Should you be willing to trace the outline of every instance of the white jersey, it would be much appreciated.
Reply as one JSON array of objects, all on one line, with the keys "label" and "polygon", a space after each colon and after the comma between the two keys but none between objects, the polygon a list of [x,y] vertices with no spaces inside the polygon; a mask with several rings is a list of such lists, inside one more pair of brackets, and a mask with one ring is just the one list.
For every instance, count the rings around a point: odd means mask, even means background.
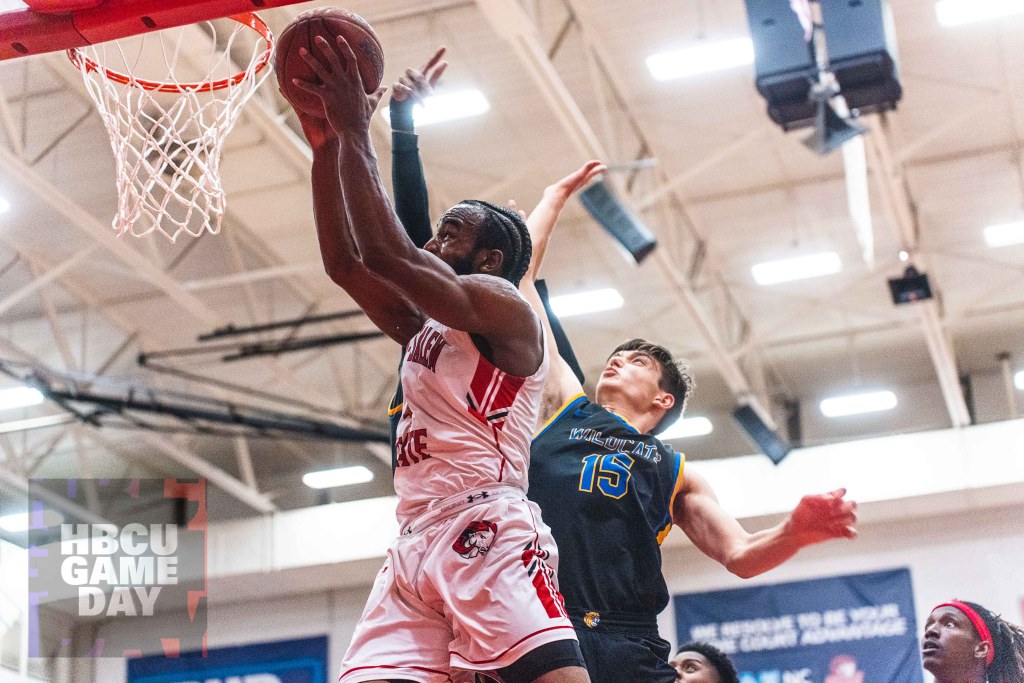
[{"label": "white jersey", "polygon": [[548,367],[548,355],[546,347],[539,369],[530,377],[517,377],[499,370],[480,354],[468,333],[445,326],[429,318],[420,331],[408,343],[401,372],[404,401],[396,437],[394,485],[399,498],[397,516],[401,525],[425,511],[431,502],[469,490],[500,484],[513,485],[526,491],[531,438],[537,422],[542,391]]}]

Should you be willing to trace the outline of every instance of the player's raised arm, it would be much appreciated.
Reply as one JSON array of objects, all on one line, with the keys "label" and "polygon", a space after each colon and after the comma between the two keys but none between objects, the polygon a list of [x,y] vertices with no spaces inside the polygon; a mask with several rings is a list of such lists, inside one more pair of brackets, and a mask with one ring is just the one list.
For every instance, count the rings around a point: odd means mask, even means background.
[{"label": "player's raised arm", "polygon": [[[543,323],[547,345],[551,349],[556,349],[557,343],[552,326],[539,293],[534,283],[557,220],[569,197],[607,169],[601,161],[589,161],[572,173],[546,188],[539,203],[526,219],[533,247],[529,268],[519,289]],[[570,398],[583,391],[582,385],[565,360],[559,357],[551,363],[542,398],[540,417],[542,423]]]},{"label": "player's raised arm", "polygon": [[528,264],[529,238],[517,215],[482,202],[462,202],[441,218],[438,234],[421,250],[413,244],[398,221],[381,181],[368,127],[377,101],[365,96],[354,52],[341,35],[333,47],[320,35],[316,38],[316,55],[306,51],[302,54],[321,82],[295,84],[322,97],[330,125],[339,132],[345,207],[360,260],[370,271],[402,291],[424,314],[445,325],[483,337],[491,361],[504,371],[524,377],[536,371],[542,360],[541,325],[515,287]]},{"label": "player's raised arm", "polygon": [[422,325],[423,314],[394,288],[368,271],[359,260],[351,234],[343,204],[344,199],[340,181],[340,143],[337,135],[327,121],[295,109],[304,133],[312,148],[313,160],[311,177],[315,219],[321,254],[327,274],[348,293],[380,330],[399,343],[404,345]]},{"label": "player's raised arm", "polygon": [[590,160],[570,174],[545,188],[541,200],[527,218],[527,222],[533,246],[533,251],[525,279],[534,281],[538,276],[549,243],[559,216],[569,198],[576,192],[588,184],[607,170],[606,164],[597,160]]},{"label": "player's raised arm", "polygon": [[422,248],[432,237],[432,224],[429,214],[428,194],[418,148],[418,138],[415,132],[413,112],[415,104],[423,104],[447,68],[448,62],[443,59],[447,48],[441,46],[424,65],[417,70],[410,68],[391,86],[390,119],[392,134],[392,183],[396,213],[410,238],[416,246]]},{"label": "player's raised arm", "polygon": [[845,499],[845,488],[823,494],[805,496],[783,522],[774,527],[750,534],[729,514],[722,508],[706,479],[694,472],[688,472],[682,489],[674,502],[673,519],[701,551],[724,566],[732,573],[743,578],[755,576],[780,565],[794,555],[800,548],[831,539],[856,538],[856,503]]}]

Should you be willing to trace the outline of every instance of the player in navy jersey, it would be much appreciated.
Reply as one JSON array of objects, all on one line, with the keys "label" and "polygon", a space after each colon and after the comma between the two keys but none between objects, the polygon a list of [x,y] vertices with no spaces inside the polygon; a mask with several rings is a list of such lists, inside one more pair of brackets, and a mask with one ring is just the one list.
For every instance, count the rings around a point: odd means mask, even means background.
[{"label": "player in navy jersey", "polygon": [[[558,584],[578,637],[592,682],[599,683],[673,683],[677,674],[667,662],[671,647],[658,635],[656,617],[667,605],[669,596],[662,573],[660,545],[673,525],[679,526],[699,549],[738,576],[751,577],[778,566],[804,546],[834,538],[855,538],[856,504],[843,498],[845,490],[804,497],[783,523],[751,535],[720,506],[706,479],[684,467],[685,457],[654,437],[681,416],[694,383],[665,348],[636,338],[615,348],[597,382],[594,402],[585,396],[580,382],[557,357],[553,359],[541,405],[541,414],[550,416],[532,442],[529,497],[540,506],[559,548]],[[530,219],[529,224],[535,252],[520,288],[547,327],[542,304],[532,287],[555,222]]]}]

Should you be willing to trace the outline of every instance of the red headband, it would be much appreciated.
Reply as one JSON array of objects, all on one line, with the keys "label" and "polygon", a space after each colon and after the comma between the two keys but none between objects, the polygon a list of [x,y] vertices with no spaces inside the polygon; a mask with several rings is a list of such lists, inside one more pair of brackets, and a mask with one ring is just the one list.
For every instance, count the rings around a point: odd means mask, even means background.
[{"label": "red headband", "polygon": [[932,610],[947,606],[953,607],[962,612],[972,623],[982,641],[988,643],[990,647],[986,657],[986,666],[990,666],[994,660],[995,652],[995,647],[993,639],[988,627],[980,615],[972,608],[968,605],[960,601],[953,600],[938,605]]}]

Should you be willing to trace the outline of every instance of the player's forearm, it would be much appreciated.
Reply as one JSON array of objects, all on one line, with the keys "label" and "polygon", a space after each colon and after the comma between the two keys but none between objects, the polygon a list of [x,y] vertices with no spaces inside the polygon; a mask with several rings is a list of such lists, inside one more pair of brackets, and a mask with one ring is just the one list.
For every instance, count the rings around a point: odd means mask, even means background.
[{"label": "player's forearm", "polygon": [[549,190],[544,193],[540,202],[531,213],[527,219],[527,225],[530,235],[533,249],[530,264],[524,279],[529,280],[535,280],[540,270],[541,266],[557,220],[569,197]]},{"label": "player's forearm", "polygon": [[518,288],[542,323],[546,346],[551,359],[542,394],[541,407],[538,418],[538,427],[543,424],[557,409],[571,397],[582,391],[582,384],[578,380],[566,360],[557,353],[558,345],[551,319],[548,315],[544,303],[533,279],[525,276]]},{"label": "player's forearm", "polygon": [[389,280],[421,255],[402,227],[394,211],[380,178],[376,157],[368,132],[362,133],[351,131],[341,137],[340,171],[345,180],[344,204],[354,242],[363,263],[368,269]]},{"label": "player's forearm", "polygon": [[429,215],[428,193],[415,134],[401,131],[394,131],[392,135],[392,183],[394,195],[395,210],[402,225],[412,241],[418,248],[422,248],[432,237],[432,228]]},{"label": "player's forearm", "polygon": [[358,258],[347,224],[344,208],[339,176],[339,145],[336,139],[314,150],[311,176],[314,214],[321,254],[326,273],[338,284],[343,286],[357,264]]},{"label": "player's forearm", "polygon": [[[468,331],[487,334],[501,318],[499,312],[508,308],[493,309],[509,296],[497,294],[490,296],[462,281],[451,268],[431,254],[414,246],[399,222],[380,179],[375,157],[368,135],[346,134],[341,143],[341,175],[344,180],[345,206],[352,235],[362,263],[365,269],[403,294],[425,315],[447,325]],[[474,292],[483,297],[474,299]]]},{"label": "player's forearm", "polygon": [[782,564],[793,556],[806,544],[791,531],[787,521],[773,527],[750,534],[736,544],[723,563],[730,572],[742,578],[749,578],[766,572]]}]

